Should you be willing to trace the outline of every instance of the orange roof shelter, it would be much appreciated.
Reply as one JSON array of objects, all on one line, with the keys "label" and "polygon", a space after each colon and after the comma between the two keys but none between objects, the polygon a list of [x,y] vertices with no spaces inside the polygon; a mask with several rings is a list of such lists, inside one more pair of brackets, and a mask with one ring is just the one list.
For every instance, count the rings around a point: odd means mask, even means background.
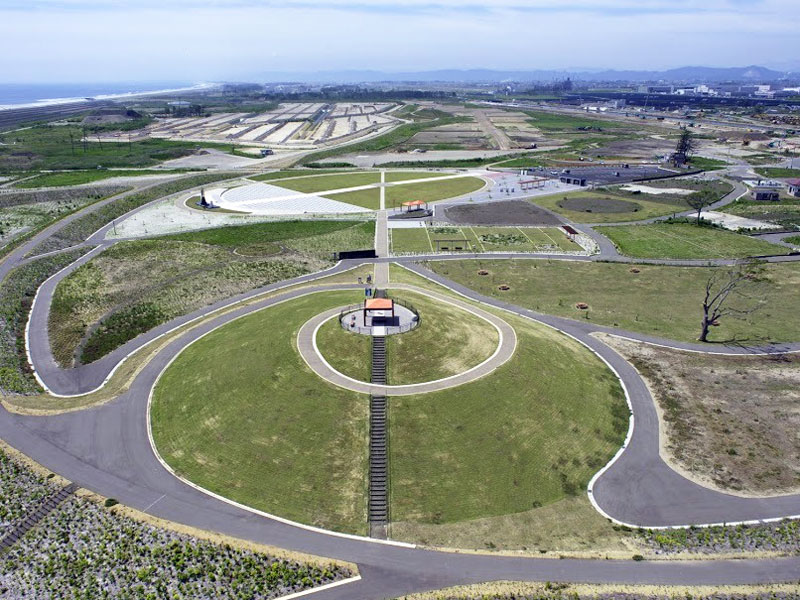
[{"label": "orange roof shelter", "polygon": [[390,298],[367,298],[364,302],[363,314],[364,318],[364,322],[366,325],[368,314],[371,312],[377,312],[382,314],[374,315],[382,318],[386,316],[383,312],[390,312],[392,320],[395,316],[394,301]]},{"label": "orange roof shelter", "polygon": [[427,207],[427,202],[418,200],[403,202],[401,206],[408,211],[415,210],[420,210]]}]

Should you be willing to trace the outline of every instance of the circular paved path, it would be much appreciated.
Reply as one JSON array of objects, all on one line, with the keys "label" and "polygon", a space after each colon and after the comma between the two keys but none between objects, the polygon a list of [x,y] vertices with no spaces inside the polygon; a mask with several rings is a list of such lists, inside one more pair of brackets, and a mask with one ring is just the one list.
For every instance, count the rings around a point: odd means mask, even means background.
[{"label": "circular paved path", "polygon": [[458,307],[491,323],[497,329],[499,338],[497,349],[489,358],[465,372],[431,382],[403,385],[380,385],[359,381],[346,376],[332,368],[322,356],[315,342],[317,330],[324,322],[340,313],[341,307],[328,310],[311,318],[300,328],[297,338],[298,351],[309,367],[320,377],[337,386],[360,393],[391,396],[401,396],[438,391],[462,385],[488,375],[510,359],[515,350],[517,341],[515,330],[505,321],[493,314],[457,299],[409,285],[392,285],[391,288],[409,290]]}]

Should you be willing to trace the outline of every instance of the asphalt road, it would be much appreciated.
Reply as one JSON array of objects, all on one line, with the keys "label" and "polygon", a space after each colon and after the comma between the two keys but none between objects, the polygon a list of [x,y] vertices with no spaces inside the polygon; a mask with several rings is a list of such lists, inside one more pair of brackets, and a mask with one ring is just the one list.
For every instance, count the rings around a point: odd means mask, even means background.
[{"label": "asphalt road", "polygon": [[[139,373],[127,393],[104,405],[76,412],[44,417],[23,416],[0,410],[0,437],[46,467],[84,487],[161,518],[258,542],[357,562],[363,578],[360,582],[318,593],[323,598],[383,598],[455,584],[502,579],[592,582],[710,584],[798,580],[800,557],[781,559],[681,562],[558,560],[458,554],[388,545],[301,528],[224,502],[179,480],[157,460],[148,440],[147,407],[150,391],[163,368],[188,343],[216,326],[294,295],[309,292],[308,288],[255,303],[209,321],[168,344]],[[621,331],[535,313],[476,294],[402,259],[412,269],[446,285],[468,297],[543,322],[577,338],[602,356],[618,372],[629,394],[634,418],[633,436],[616,461],[595,481],[590,492],[601,510],[623,522],[647,526],[662,526],[760,519],[800,514],[800,495],[771,498],[741,498],[703,488],[672,471],[658,455],[658,423],[652,398],[638,374],[621,356],[588,334],[597,331]],[[34,308],[30,344],[34,365],[46,384],[59,393],[77,393],[99,386],[122,356],[168,330],[216,308],[211,306],[176,320],[131,341],[105,359],[75,370],[59,370],[52,360],[44,324],[58,275],[42,286]],[[0,266],[1,279],[34,245],[65,224],[62,220],[14,252]],[[676,343],[627,332],[634,339],[663,342],[674,347],[697,349],[698,345]],[[309,281],[359,264],[341,263],[327,273],[310,275],[296,281]],[[766,348],[770,351],[800,350],[800,344],[783,344]],[[294,282],[284,282],[240,296],[247,298]],[[734,354],[753,349],[713,348]]]}]

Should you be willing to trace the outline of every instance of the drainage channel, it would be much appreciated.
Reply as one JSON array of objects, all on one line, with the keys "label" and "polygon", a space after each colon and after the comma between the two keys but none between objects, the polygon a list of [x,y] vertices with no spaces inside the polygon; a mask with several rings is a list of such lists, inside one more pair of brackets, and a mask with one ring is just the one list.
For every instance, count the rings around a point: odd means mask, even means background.
[{"label": "drainage channel", "polygon": [[[388,514],[388,467],[386,418],[387,414],[387,400],[385,396],[372,395],[370,399],[369,460],[369,492],[368,519],[370,536],[383,539],[387,538]],[[372,364],[371,379],[372,383],[386,385],[386,353],[385,336],[373,336],[372,341]]]}]

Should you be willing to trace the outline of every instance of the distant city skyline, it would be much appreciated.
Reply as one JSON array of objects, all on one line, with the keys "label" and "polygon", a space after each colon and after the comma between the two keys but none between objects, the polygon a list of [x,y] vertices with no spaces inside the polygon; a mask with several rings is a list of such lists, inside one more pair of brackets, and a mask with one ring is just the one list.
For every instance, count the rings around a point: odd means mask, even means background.
[{"label": "distant city skyline", "polygon": [[665,69],[693,65],[726,67],[756,65],[782,70],[800,70],[800,39],[795,28],[800,19],[800,4],[795,0],[588,0],[566,3],[549,0],[488,0],[478,3],[449,0],[400,0],[362,1],[307,0],[288,2],[241,0],[141,0],[137,2],[85,0],[6,0],[0,9],[0,78],[6,82],[124,81],[169,80],[186,81],[257,80],[267,72],[309,72],[346,70],[421,71],[444,69],[556,70]]}]

